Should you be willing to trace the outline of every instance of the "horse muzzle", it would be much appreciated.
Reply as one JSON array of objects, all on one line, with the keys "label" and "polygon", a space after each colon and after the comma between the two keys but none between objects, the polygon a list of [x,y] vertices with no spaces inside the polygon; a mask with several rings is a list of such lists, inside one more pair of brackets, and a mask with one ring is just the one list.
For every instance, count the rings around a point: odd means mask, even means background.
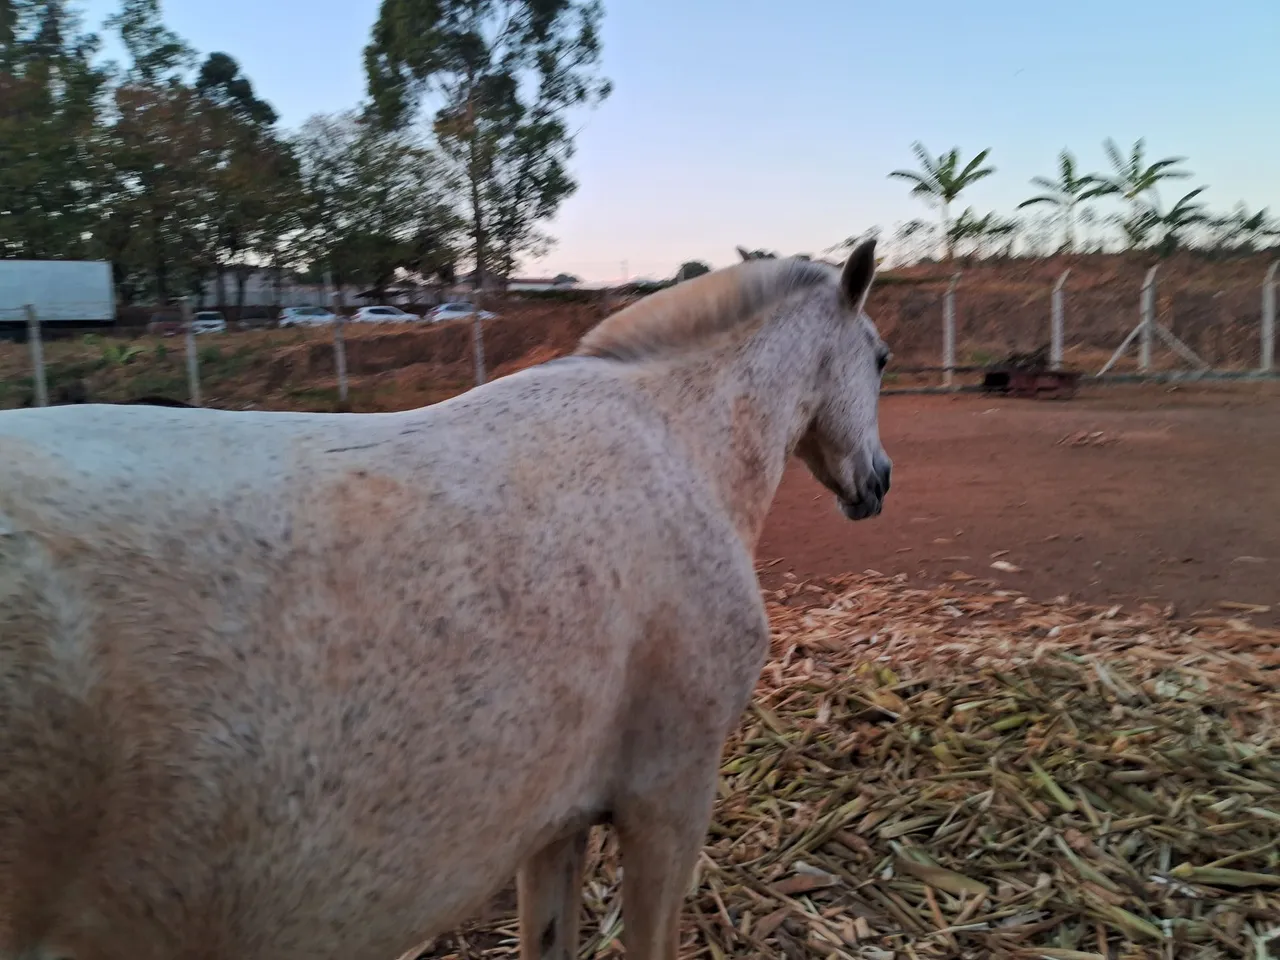
[{"label": "horse muzzle", "polygon": [[873,468],[865,481],[860,484],[856,496],[849,497],[837,492],[837,501],[843,515],[848,519],[855,521],[867,519],[880,514],[891,484],[892,461],[882,453],[876,455],[873,461]]}]

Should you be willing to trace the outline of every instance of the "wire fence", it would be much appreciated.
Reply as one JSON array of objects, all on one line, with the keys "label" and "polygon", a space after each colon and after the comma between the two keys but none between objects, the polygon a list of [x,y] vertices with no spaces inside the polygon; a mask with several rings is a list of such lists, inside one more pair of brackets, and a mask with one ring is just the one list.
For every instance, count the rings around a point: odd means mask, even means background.
[{"label": "wire fence", "polygon": [[[1070,366],[1095,379],[1111,372],[1133,351],[1137,376],[1155,374],[1157,350],[1165,362],[1201,374],[1228,369],[1266,376],[1274,373],[1278,260],[1252,286],[1211,292],[1177,288],[1161,291],[1159,271],[1152,267],[1141,286],[1111,284],[1073,290],[1069,269],[1047,284],[966,290],[964,271],[934,284],[892,286],[882,289],[874,317],[899,358],[889,370],[897,374],[937,375],[942,389],[955,389],[957,375],[991,369],[1003,355],[1045,351],[1050,368]],[[187,303],[181,303],[175,321],[149,332],[182,336],[181,368],[174,367],[178,352],[166,340],[147,347],[125,336],[109,337],[77,330],[77,336],[97,336],[102,342],[99,364],[123,363],[147,349],[165,361],[140,385],[144,394],[203,406],[202,366],[227,366],[228,356],[206,334],[226,331],[226,323],[204,318]],[[29,405],[74,402],[75,396],[51,396],[44,347],[47,337],[62,335],[69,325],[64,321],[43,323],[36,305],[0,305],[0,324],[26,341],[29,364]],[[330,331],[338,410],[350,409],[347,345],[348,316],[341,294],[333,294]],[[470,318],[470,348],[477,386],[487,380],[484,325],[479,311]],[[58,304],[64,315],[76,305]],[[1109,356],[1095,368],[1083,366]],[[1038,314],[1043,320],[1026,322]]]}]

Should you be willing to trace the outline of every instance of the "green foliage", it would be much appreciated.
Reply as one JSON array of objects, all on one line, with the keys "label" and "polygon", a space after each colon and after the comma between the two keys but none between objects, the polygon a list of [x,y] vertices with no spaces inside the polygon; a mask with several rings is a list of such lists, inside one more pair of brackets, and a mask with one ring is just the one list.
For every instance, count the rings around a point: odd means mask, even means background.
[{"label": "green foliage", "polygon": [[201,67],[195,83],[195,90],[211,103],[226,109],[238,120],[252,128],[260,128],[272,126],[278,120],[275,110],[267,103],[256,97],[250,80],[242,74],[238,63],[226,53],[215,52],[209,55]]},{"label": "green foliage", "polygon": [[119,31],[122,40],[132,59],[132,65],[129,75],[131,81],[144,85],[179,82],[179,72],[193,61],[194,52],[183,40],[165,26],[161,20],[159,0],[124,0],[121,11],[107,20],[107,26]]},{"label": "green foliage", "polygon": [[574,146],[566,112],[577,107],[594,105],[609,94],[610,85],[595,74],[600,52],[599,27],[603,13],[599,0],[383,0],[365,57],[373,115],[385,129],[404,129],[413,119],[426,94],[432,94],[439,105],[431,120],[440,150],[464,184],[470,224],[471,254],[478,280],[509,273],[519,256],[544,252],[550,241],[540,228],[577,187],[566,168]]},{"label": "green foliage", "polygon": [[98,39],[81,31],[65,0],[0,0],[6,42],[0,57],[0,256],[107,259],[112,263],[120,302],[148,299],[163,302],[173,296],[194,292],[210,275],[249,268],[251,263],[278,262],[294,231],[290,204],[296,196],[296,164],[274,130],[275,111],[254,95],[252,86],[229,55],[216,53],[208,57],[193,84],[185,80],[195,52],[161,22],[158,0],[126,0],[106,24],[119,33],[131,61],[120,71],[94,65]]},{"label": "green foliage", "polygon": [[457,185],[434,151],[410,131],[384,129],[351,111],[341,115],[312,117],[291,144],[300,165],[301,199],[299,208],[301,228],[295,242],[304,257],[330,273],[334,283],[380,288],[390,283],[399,268],[443,280],[452,278],[462,226],[450,198]]},{"label": "green foliage", "polygon": [[96,36],[81,31],[78,19],[62,0],[0,0],[0,201],[0,257],[44,258],[85,253],[84,234],[92,227],[94,194],[92,179],[92,136],[108,76],[91,61],[99,48]]},{"label": "green foliage", "polygon": [[144,349],[140,346],[121,342],[109,342],[103,344],[101,354],[104,363],[113,366],[122,366],[130,363],[144,353]]},{"label": "green foliage", "polygon": [[1204,222],[1211,232],[1210,249],[1219,253],[1250,253],[1263,248],[1280,238],[1280,221],[1270,215],[1269,210],[1265,208],[1252,212],[1241,202],[1227,214],[1216,216],[1207,216]]},{"label": "green foliage", "polygon": [[1191,174],[1178,168],[1178,164],[1185,162],[1184,157],[1169,157],[1147,164],[1145,157],[1145,140],[1140,138],[1136,141],[1128,155],[1123,155],[1115,141],[1109,138],[1103,144],[1104,151],[1113,169],[1111,175],[1093,175],[1097,185],[1096,196],[1118,196],[1129,202],[1139,201],[1158,187],[1161,182],[1171,179],[1185,179]]},{"label": "green foliage", "polygon": [[962,167],[959,147],[953,147],[950,151],[935,157],[918,141],[913,144],[913,150],[920,165],[920,171],[896,170],[889,174],[890,178],[903,180],[912,184],[911,194],[939,207],[941,213],[943,234],[946,242],[946,258],[953,258],[955,249],[949,212],[950,206],[966,188],[996,172],[994,167],[983,166],[991,150],[985,148]]},{"label": "green foliage", "polygon": [[985,245],[996,243],[1000,241],[1011,242],[1020,226],[1015,220],[1002,218],[993,212],[978,216],[972,208],[966,208],[949,226],[947,235],[948,245],[953,250],[965,243],[970,244],[972,253],[983,254]]},{"label": "green foliage", "polygon": [[1091,174],[1078,175],[1075,157],[1069,150],[1064,149],[1059,156],[1059,172],[1056,180],[1038,176],[1031,179],[1032,184],[1045,192],[1032,197],[1020,204],[1018,210],[1040,205],[1047,205],[1055,209],[1063,223],[1064,233],[1064,249],[1068,252],[1075,252],[1075,228],[1078,206],[1085,201],[1105,194],[1110,188],[1099,176]]}]

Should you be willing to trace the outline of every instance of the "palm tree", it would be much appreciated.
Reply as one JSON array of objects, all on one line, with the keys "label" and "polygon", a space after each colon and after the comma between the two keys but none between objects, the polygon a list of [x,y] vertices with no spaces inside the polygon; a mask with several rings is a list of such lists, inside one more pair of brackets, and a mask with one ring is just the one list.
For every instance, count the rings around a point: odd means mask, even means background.
[{"label": "palm tree", "polygon": [[1075,235],[1076,213],[1079,204],[1102,194],[1108,188],[1093,174],[1078,175],[1075,156],[1065,148],[1059,155],[1060,166],[1057,180],[1039,176],[1032,178],[1031,184],[1047,192],[1032,197],[1018,205],[1018,210],[1038,205],[1048,205],[1057,209],[1058,215],[1064,223],[1064,248],[1069,253],[1075,253]]},{"label": "palm tree", "polygon": [[1109,138],[1104,141],[1103,147],[1114,170],[1111,176],[1093,176],[1101,188],[1099,195],[1118,195],[1128,202],[1136,201],[1156,188],[1159,182],[1168,179],[1178,179],[1190,177],[1190,172],[1176,169],[1178,164],[1185,162],[1186,157],[1170,157],[1159,160],[1149,165],[1145,165],[1145,141],[1141,137],[1136,141],[1127,157],[1121,154],[1119,147],[1113,139]]},{"label": "palm tree", "polygon": [[1208,220],[1215,232],[1213,247],[1220,251],[1252,252],[1266,247],[1268,239],[1280,237],[1280,221],[1273,220],[1266,207],[1251,214],[1243,203],[1238,203],[1230,213]]},{"label": "palm tree", "polygon": [[1132,207],[1128,213],[1116,215],[1110,220],[1121,228],[1129,249],[1141,249],[1147,245],[1159,222],[1159,216],[1151,207],[1139,204]]},{"label": "palm tree", "polygon": [[940,207],[946,259],[954,257],[954,244],[950,228],[950,206],[968,186],[994,173],[996,168],[982,166],[991,151],[986,148],[962,167],[959,148],[955,147],[935,159],[922,144],[918,141],[911,146],[921,166],[921,171],[897,170],[890,173],[888,177],[908,181],[914,185],[911,194]]},{"label": "palm tree", "polygon": [[1208,218],[1204,204],[1195,200],[1207,187],[1200,187],[1188,193],[1179,199],[1167,213],[1161,214],[1155,209],[1158,224],[1164,230],[1160,244],[1162,253],[1166,255],[1171,254],[1181,246],[1184,232],[1191,227],[1207,222]]},{"label": "palm tree", "polygon": [[981,255],[985,244],[990,243],[994,248],[1000,240],[1012,241],[1019,227],[1016,220],[1002,218],[993,212],[978,216],[971,206],[964,210],[952,223],[949,230],[949,240],[954,248],[966,241],[972,242],[971,255]]},{"label": "palm tree", "polygon": [[1157,209],[1158,200],[1154,198],[1158,184],[1164,180],[1188,178],[1190,172],[1176,168],[1187,158],[1181,157],[1169,157],[1147,164],[1144,139],[1138,138],[1127,156],[1122,153],[1114,140],[1109,138],[1102,144],[1113,169],[1111,176],[1092,175],[1097,184],[1093,196],[1118,196],[1131,205],[1130,213],[1120,221],[1126,235],[1133,246],[1140,246],[1162,219]]}]

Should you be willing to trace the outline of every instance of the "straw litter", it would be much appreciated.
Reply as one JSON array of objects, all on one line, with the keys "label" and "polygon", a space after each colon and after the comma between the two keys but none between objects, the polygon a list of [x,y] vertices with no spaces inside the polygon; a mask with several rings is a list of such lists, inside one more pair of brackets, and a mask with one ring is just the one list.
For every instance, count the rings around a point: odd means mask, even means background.
[{"label": "straw litter", "polygon": [[[717,811],[684,913],[681,957],[871,958],[1005,957],[1071,960],[1280,956],[1280,632],[1253,626],[1243,612],[1180,623],[1159,610],[1097,609],[1060,600],[1044,604],[969,576],[928,590],[872,572],[820,584],[794,582],[766,595],[774,628],[773,649],[744,722],[725,749]],[[612,836],[597,830],[588,864],[582,957],[622,955],[618,859]],[[516,928],[509,890],[489,918],[433,943],[429,957],[514,957]]]}]

